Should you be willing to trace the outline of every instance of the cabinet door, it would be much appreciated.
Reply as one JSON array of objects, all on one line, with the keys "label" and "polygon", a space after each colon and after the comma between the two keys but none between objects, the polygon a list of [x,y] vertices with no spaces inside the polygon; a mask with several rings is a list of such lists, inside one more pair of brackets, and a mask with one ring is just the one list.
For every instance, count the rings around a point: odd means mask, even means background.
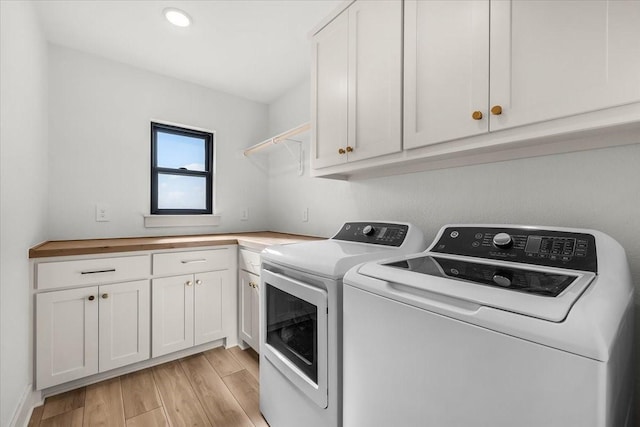
[{"label": "cabinet door", "polygon": [[348,82],[348,126],[347,155],[348,161],[360,160],[400,151],[402,147],[401,112],[402,76],[402,1],[359,1],[350,6],[348,10],[349,75]]},{"label": "cabinet door", "polygon": [[343,12],[316,35],[312,43],[312,118],[312,155],[311,159],[313,168],[321,168],[346,162],[346,154],[339,154],[339,150],[344,150],[347,145],[347,111],[348,45],[348,12]]},{"label": "cabinet door", "polygon": [[260,278],[255,276],[255,287],[252,287],[251,294],[252,292],[251,304],[252,318],[252,322],[253,340],[250,344],[253,349],[260,354],[260,325],[259,323],[261,318],[260,315]]},{"label": "cabinet door", "polygon": [[491,1],[491,64],[490,93],[491,105],[501,105],[503,113],[499,116],[491,116],[490,130],[497,130],[597,110],[640,100],[640,1],[568,1],[564,0],[544,1]]},{"label": "cabinet door", "polygon": [[193,346],[194,340],[194,294],[193,290],[194,282],[193,274],[151,280],[152,281],[152,358]]},{"label": "cabinet door", "polygon": [[488,132],[489,60],[489,0],[473,0],[469,1],[405,1],[404,58],[404,148],[409,149]]},{"label": "cabinet door", "polygon": [[98,367],[98,287],[85,288],[36,294],[36,357],[37,361],[36,388],[42,389],[97,373]]},{"label": "cabinet door", "polygon": [[194,339],[195,345],[197,345],[219,339],[225,336],[223,328],[223,313],[222,309],[223,297],[223,288],[229,284],[228,278],[229,274],[228,270],[213,272],[195,274],[194,320]]},{"label": "cabinet door", "polygon": [[148,359],[150,355],[150,304],[149,283],[148,279],[140,281],[99,286],[99,371],[102,372],[122,366]]},{"label": "cabinet door", "polygon": [[258,345],[258,313],[256,309],[257,300],[255,296],[259,283],[260,277],[245,271],[240,271],[239,275],[240,313],[239,317],[240,327],[240,338],[255,349]]}]

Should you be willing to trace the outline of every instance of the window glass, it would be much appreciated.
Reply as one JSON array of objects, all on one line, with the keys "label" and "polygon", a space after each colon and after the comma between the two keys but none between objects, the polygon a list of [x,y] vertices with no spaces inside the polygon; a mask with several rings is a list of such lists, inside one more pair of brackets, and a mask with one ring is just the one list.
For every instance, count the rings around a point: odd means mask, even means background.
[{"label": "window glass", "polygon": [[205,167],[206,141],[201,138],[197,138],[158,131],[157,136],[157,163],[158,167],[178,169],[184,169],[196,171],[206,171]]},{"label": "window glass", "polygon": [[159,173],[158,178],[158,209],[197,209],[199,210],[206,209],[206,177],[194,177]]}]

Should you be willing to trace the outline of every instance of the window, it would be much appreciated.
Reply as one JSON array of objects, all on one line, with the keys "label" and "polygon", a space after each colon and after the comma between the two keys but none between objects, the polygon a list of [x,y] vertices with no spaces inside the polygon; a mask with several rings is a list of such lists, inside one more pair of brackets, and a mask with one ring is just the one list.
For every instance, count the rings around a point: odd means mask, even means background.
[{"label": "window", "polygon": [[213,176],[213,133],[199,131],[151,122],[151,214],[181,215],[198,214],[212,214],[213,210],[212,194]]}]

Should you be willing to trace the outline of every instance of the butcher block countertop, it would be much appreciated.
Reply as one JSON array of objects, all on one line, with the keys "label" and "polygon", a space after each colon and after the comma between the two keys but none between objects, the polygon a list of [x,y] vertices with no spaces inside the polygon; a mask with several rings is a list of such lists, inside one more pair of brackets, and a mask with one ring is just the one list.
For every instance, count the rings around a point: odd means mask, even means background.
[{"label": "butcher block countertop", "polygon": [[123,238],[47,241],[29,249],[29,258],[35,258],[95,254],[182,248],[191,248],[221,245],[232,245],[236,244],[257,250],[261,250],[271,245],[295,243],[312,240],[320,240],[324,238],[273,232],[248,232],[244,233],[199,235],[169,236]]}]

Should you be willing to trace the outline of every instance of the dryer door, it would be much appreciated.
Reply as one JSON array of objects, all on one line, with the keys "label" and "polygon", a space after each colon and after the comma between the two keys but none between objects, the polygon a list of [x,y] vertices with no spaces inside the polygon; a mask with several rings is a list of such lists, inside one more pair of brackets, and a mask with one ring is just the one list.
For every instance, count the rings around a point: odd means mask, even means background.
[{"label": "dryer door", "polygon": [[326,291],[278,273],[263,269],[261,277],[264,306],[262,322],[261,349],[267,360],[321,408],[327,408],[327,387],[328,329],[327,311],[328,303]]}]

